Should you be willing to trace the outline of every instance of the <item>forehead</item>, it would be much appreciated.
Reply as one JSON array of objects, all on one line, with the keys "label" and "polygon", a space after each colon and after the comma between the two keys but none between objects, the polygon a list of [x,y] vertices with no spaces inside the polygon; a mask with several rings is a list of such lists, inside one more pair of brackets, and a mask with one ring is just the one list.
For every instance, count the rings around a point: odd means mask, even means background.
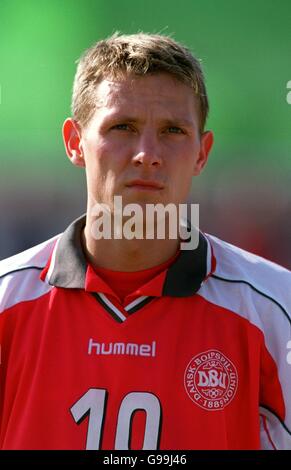
[{"label": "forehead", "polygon": [[169,74],[162,73],[153,75],[149,74],[141,77],[137,76],[127,76],[120,80],[109,79],[109,78],[102,80],[98,85],[96,91],[96,110],[102,111],[106,113],[115,113],[127,111],[142,113],[150,111],[157,113],[171,113],[174,115],[179,115],[197,118],[197,101],[195,97],[193,89],[189,86],[179,81]]}]

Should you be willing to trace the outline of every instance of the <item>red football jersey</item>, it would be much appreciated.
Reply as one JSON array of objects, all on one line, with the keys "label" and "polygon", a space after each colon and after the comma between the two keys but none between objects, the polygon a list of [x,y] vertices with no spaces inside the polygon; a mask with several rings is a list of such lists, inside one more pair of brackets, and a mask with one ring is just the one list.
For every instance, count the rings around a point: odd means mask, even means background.
[{"label": "red football jersey", "polygon": [[290,285],[291,276],[287,270],[202,233],[196,251],[182,251],[173,264],[141,287],[121,305],[111,288],[88,266],[82,250],[80,234],[85,222],[84,216],[76,221],[60,236],[2,262],[0,266],[0,302],[1,348],[0,387],[1,423],[0,448],[5,449],[233,449],[290,448],[290,366],[286,358],[286,345],[290,337],[290,318],[286,309],[291,305],[285,288]]}]

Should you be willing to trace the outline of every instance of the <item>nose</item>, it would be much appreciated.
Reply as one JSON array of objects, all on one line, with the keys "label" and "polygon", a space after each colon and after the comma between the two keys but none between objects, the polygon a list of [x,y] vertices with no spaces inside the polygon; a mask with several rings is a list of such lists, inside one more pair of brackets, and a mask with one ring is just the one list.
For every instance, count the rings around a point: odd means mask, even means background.
[{"label": "nose", "polygon": [[140,135],[135,149],[134,154],[132,161],[135,166],[140,166],[142,165],[146,167],[159,167],[162,163],[160,152],[161,150],[159,145],[157,136],[153,132],[145,131]]}]

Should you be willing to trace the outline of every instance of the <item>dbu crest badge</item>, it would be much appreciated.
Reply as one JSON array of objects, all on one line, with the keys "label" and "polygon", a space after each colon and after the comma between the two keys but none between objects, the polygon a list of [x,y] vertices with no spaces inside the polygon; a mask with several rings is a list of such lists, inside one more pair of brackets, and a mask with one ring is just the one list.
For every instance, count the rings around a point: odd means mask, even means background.
[{"label": "dbu crest badge", "polygon": [[236,393],[238,384],[238,376],[237,371],[234,365],[224,354],[217,350],[208,350],[197,355],[191,359],[186,368],[184,378],[184,383],[186,391],[191,400],[199,406],[209,411],[216,411],[224,409],[233,399]]}]

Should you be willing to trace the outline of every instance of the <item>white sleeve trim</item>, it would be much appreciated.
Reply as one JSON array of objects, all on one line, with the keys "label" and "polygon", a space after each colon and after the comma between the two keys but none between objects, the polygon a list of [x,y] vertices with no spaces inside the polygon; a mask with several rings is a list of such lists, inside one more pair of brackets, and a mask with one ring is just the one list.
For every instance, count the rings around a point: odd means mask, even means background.
[{"label": "white sleeve trim", "polygon": [[[262,406],[260,407],[261,421],[261,449],[266,450],[273,449],[272,442],[277,450],[291,450],[291,433],[285,424],[281,422],[277,416],[269,410]],[[264,416],[266,419],[267,428],[269,435],[269,437],[264,429],[263,418]],[[272,444],[270,441],[271,438]]]}]

